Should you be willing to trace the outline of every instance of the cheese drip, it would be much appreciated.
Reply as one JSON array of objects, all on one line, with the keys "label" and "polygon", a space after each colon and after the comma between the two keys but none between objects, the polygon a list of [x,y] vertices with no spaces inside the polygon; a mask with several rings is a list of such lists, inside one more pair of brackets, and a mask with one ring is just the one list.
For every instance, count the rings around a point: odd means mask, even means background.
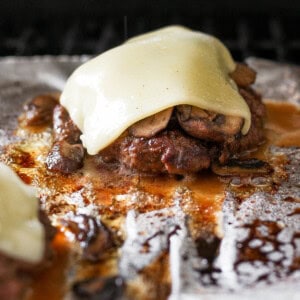
[{"label": "cheese drip", "polygon": [[62,105],[66,107],[72,119],[82,132],[81,139],[89,154],[94,155],[117,139],[125,130],[136,122],[172,106],[183,104],[187,104],[226,115],[239,116],[245,119],[242,133],[246,134],[250,127],[251,117],[249,109],[245,101],[240,95],[235,84],[228,75],[235,69],[235,64],[229,52],[219,40],[208,35],[177,26],[172,26],[130,39],[124,44],[110,50],[82,65],[71,75],[66,84],[60,100]]},{"label": "cheese drip", "polygon": [[35,263],[39,262],[43,258],[45,243],[45,237],[44,228],[38,219],[38,201],[35,195],[33,188],[24,184],[18,176],[7,166],[0,162],[0,247],[0,251],[11,257],[23,260],[28,262]]}]

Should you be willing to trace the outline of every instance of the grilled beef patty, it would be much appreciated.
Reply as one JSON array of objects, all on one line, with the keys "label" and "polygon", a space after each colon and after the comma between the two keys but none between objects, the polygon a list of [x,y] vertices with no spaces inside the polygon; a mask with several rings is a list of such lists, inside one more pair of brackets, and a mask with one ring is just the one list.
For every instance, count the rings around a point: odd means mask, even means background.
[{"label": "grilled beef patty", "polygon": [[[145,119],[135,124],[113,143],[97,154],[98,160],[105,166],[113,166],[123,170],[145,173],[165,173],[182,175],[192,173],[196,173],[204,169],[208,169],[214,162],[225,164],[232,156],[238,156],[242,152],[254,148],[263,141],[263,119],[265,115],[265,108],[260,96],[249,87],[255,81],[255,72],[245,65],[237,64],[237,69],[230,75],[239,88],[240,93],[247,103],[250,109],[252,117],[250,129],[246,135],[242,135],[241,131],[243,124],[242,117],[227,116],[186,105],[175,106],[173,110],[168,110]],[[27,125],[32,123],[30,117],[34,115],[34,123],[41,123],[39,116],[53,127],[53,134],[54,142],[46,161],[47,168],[52,171],[57,171],[67,174],[83,167],[85,153],[79,138],[81,133],[69,116],[66,110],[59,104],[54,105],[53,98],[48,96],[43,99],[38,97],[25,106],[24,120]],[[52,114],[52,120],[44,118],[45,112]],[[165,118],[170,118],[167,124]]]},{"label": "grilled beef patty", "polygon": [[181,174],[195,173],[210,167],[213,162],[218,162],[225,165],[229,158],[249,149],[254,148],[263,141],[263,118],[265,114],[265,109],[260,97],[250,88],[239,90],[248,104],[252,115],[252,125],[247,135],[243,135],[239,132],[233,135],[229,135],[223,142],[214,142],[214,132],[211,132],[210,138],[206,140],[196,138],[190,135],[183,130],[174,117],[171,123],[168,127],[153,137],[148,138],[129,136],[119,138],[116,142],[105,149],[98,154],[104,162],[111,163],[118,163],[124,168],[146,173],[158,173]]}]

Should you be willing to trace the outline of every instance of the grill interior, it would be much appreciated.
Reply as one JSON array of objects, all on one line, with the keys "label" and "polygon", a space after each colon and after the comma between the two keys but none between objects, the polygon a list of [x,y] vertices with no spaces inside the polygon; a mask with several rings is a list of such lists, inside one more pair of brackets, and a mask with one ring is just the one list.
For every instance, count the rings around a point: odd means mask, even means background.
[{"label": "grill interior", "polygon": [[143,16],[136,16],[130,15],[126,17],[122,15],[114,16],[87,16],[79,19],[75,17],[61,18],[44,18],[35,17],[27,18],[17,22],[11,17],[1,18],[0,25],[0,56],[19,55],[23,56],[48,54],[53,55],[65,54],[69,55],[76,54],[96,54],[119,44],[128,37],[169,24],[180,24],[215,35],[223,41],[231,51],[235,59],[240,61],[249,56],[254,56],[292,63],[300,63],[300,31],[298,27],[300,16],[294,15],[275,16],[267,14],[237,15],[239,14],[225,15],[220,14],[213,16],[213,15],[198,16],[185,14],[181,15]]}]

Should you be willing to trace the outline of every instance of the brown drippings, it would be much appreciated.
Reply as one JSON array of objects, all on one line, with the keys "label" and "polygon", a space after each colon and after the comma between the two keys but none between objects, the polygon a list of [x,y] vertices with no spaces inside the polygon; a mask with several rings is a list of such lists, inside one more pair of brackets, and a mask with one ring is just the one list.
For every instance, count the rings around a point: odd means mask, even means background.
[{"label": "brown drippings", "polygon": [[[262,261],[267,262],[268,260],[267,253],[274,251],[279,247],[279,243],[277,240],[277,235],[282,229],[276,222],[255,220],[252,224],[243,226],[251,231],[250,232],[247,239],[239,243],[238,247],[239,249],[239,259],[237,265],[241,262],[248,261]],[[270,251],[264,246],[269,245]],[[259,240],[262,243],[258,243]]]},{"label": "brown drippings", "polygon": [[[243,226],[243,228],[248,231],[247,238],[244,239],[237,244],[238,252],[237,260],[234,265],[235,270],[240,280],[242,285],[249,285],[263,281],[268,283],[272,283],[276,282],[276,278],[283,278],[289,275],[293,272],[299,269],[299,258],[296,253],[297,245],[296,246],[297,233],[294,233],[291,237],[291,242],[287,241],[288,237],[285,233],[285,238],[282,238],[284,232],[280,222],[268,221],[264,221],[257,219],[252,223]],[[261,272],[257,272],[260,268]]]},{"label": "brown drippings", "polygon": [[26,152],[21,149],[15,148],[13,152],[12,150],[10,153],[10,160],[19,165],[19,167],[24,168],[33,168],[35,165],[34,158],[30,153]]},{"label": "brown drippings", "polygon": [[[190,197],[184,198],[179,200],[179,204],[185,213],[191,217],[190,221],[193,225],[191,226],[192,234],[194,233],[196,238],[200,231],[208,230],[213,230],[216,222],[215,212],[220,211],[224,194],[224,188],[225,184],[221,182],[221,180],[211,172],[204,172],[193,178],[186,178],[179,181],[175,178],[171,178],[166,176],[162,177],[151,177],[141,178],[139,185],[142,189],[149,193],[160,196],[160,199],[172,199],[172,196],[176,189],[180,187],[186,187]],[[161,201],[161,208],[168,206],[165,201]],[[174,203],[170,201],[169,205],[173,205]]]},{"label": "brown drippings", "polygon": [[265,128],[267,132],[267,136],[269,140],[269,144],[283,147],[300,146],[300,110],[295,105],[284,103],[268,102],[266,103],[267,109],[267,120]]},{"label": "brown drippings", "polygon": [[295,208],[294,211],[287,215],[287,216],[291,216],[300,215],[300,208]]},{"label": "brown drippings", "polygon": [[192,237],[196,239],[210,232],[219,235],[219,230],[218,226],[219,222],[218,217],[219,217],[218,212],[221,212],[223,200],[225,195],[225,183],[221,181],[220,177],[217,176],[210,172],[204,172],[196,180],[191,182],[187,182],[187,186],[192,192],[191,198],[186,200],[182,204],[183,210],[187,215],[191,217],[189,221],[189,228],[191,232]]},{"label": "brown drippings", "polygon": [[67,273],[66,271],[69,265],[69,261],[70,245],[66,238],[63,234],[59,232],[56,236],[53,242],[53,247],[55,250],[55,254],[50,266],[45,268],[42,272],[40,272],[33,278],[33,282],[31,287],[31,291],[28,296],[27,300],[44,300],[63,299],[64,296],[67,290]]},{"label": "brown drippings", "polygon": [[293,197],[287,196],[289,197],[284,198],[283,201],[293,203],[300,202],[300,199],[298,199]]},{"label": "brown drippings", "polygon": [[[116,222],[120,216],[124,218],[129,210],[134,209],[141,213],[173,206],[175,201],[174,196],[176,189],[183,188],[189,196],[178,199],[178,203],[188,217],[188,224],[193,240],[200,240],[208,234],[214,234],[221,237],[218,225],[218,217],[221,211],[227,185],[242,199],[255,191],[265,191],[272,192],[276,187],[276,180],[281,180],[285,174],[269,181],[269,177],[259,175],[245,178],[233,177],[225,180],[209,171],[205,171],[191,178],[179,178],[162,175],[158,176],[121,175],[114,170],[108,170],[99,168],[95,157],[88,156],[83,169],[72,175],[61,175],[45,171],[45,167],[41,161],[33,160],[30,154],[37,155],[34,149],[26,149],[26,145],[14,146],[15,152],[9,152],[12,165],[24,180],[40,187],[40,195],[43,208],[51,216],[75,212],[78,206],[82,207],[91,206],[104,215],[109,227],[122,238],[121,221]],[[267,118],[265,126],[266,142],[255,151],[249,152],[249,157],[256,157],[266,161],[274,167],[286,164],[285,156],[270,157],[268,151],[269,145],[288,146],[300,146],[300,111],[293,105],[282,103],[267,102]],[[66,290],[67,280],[67,271],[69,267],[69,241],[59,232],[53,245],[57,254],[51,266],[34,278],[30,300],[45,299],[62,299]],[[128,293],[134,295],[140,283],[144,283],[146,292],[149,288],[153,294],[146,295],[150,299],[165,299],[170,291],[170,284],[168,260],[168,254],[162,254],[154,263],[142,270],[136,282],[129,286]],[[73,267],[79,280],[93,276],[113,276],[117,274],[117,265],[118,255],[115,251],[106,255],[105,260],[93,264],[78,260],[73,262]],[[240,244],[241,249],[240,260],[246,259],[251,260],[258,259],[265,262],[268,257],[250,245]],[[253,230],[252,239],[257,238],[258,232]],[[145,244],[145,252],[149,245]],[[287,197],[285,201],[292,201]],[[41,155],[45,154],[42,148]]]},{"label": "brown drippings", "polygon": [[[167,252],[163,252],[158,258],[142,270],[141,275],[134,280],[128,282],[128,295],[129,299],[135,300],[142,299],[146,300],[159,299],[167,299],[168,295],[170,294],[171,284],[169,261],[169,255]],[[143,286],[143,288],[140,287]]]}]

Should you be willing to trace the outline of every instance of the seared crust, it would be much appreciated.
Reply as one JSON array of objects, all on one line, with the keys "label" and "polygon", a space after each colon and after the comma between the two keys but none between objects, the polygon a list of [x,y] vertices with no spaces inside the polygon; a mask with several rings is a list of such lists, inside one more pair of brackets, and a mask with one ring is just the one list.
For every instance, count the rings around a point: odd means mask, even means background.
[{"label": "seared crust", "polygon": [[255,91],[250,88],[240,88],[240,93],[246,101],[250,109],[251,113],[251,126],[247,134],[245,135],[240,134],[233,139],[226,141],[223,146],[223,149],[219,158],[219,162],[222,164],[225,164],[231,156],[241,154],[239,153],[256,148],[264,141],[264,133],[263,129],[264,125],[264,118],[266,114],[266,110],[261,100],[261,97]]},{"label": "seared crust", "polygon": [[249,88],[241,88],[240,93],[244,97],[250,108],[252,121],[250,129],[246,135],[242,135],[240,132],[236,134],[227,134],[225,139],[221,139],[221,142],[199,139],[185,133],[173,117],[173,124],[157,135],[150,138],[142,138],[130,136],[120,138],[114,143],[102,151],[98,154],[102,159],[108,163],[114,163],[118,162],[122,168],[129,169],[139,172],[146,173],[158,173],[181,174],[196,173],[204,169],[208,169],[214,161],[224,164],[233,156],[238,156],[244,152],[257,147],[264,140],[263,121],[265,114],[265,108],[259,95]]},{"label": "seared crust", "polygon": [[190,137],[186,136],[180,131],[166,131],[152,138],[147,139],[143,138],[127,137],[122,144],[120,154],[120,161],[125,167],[142,172],[178,174],[195,173],[202,169],[208,168],[210,164],[210,159],[208,151],[199,141]]}]

